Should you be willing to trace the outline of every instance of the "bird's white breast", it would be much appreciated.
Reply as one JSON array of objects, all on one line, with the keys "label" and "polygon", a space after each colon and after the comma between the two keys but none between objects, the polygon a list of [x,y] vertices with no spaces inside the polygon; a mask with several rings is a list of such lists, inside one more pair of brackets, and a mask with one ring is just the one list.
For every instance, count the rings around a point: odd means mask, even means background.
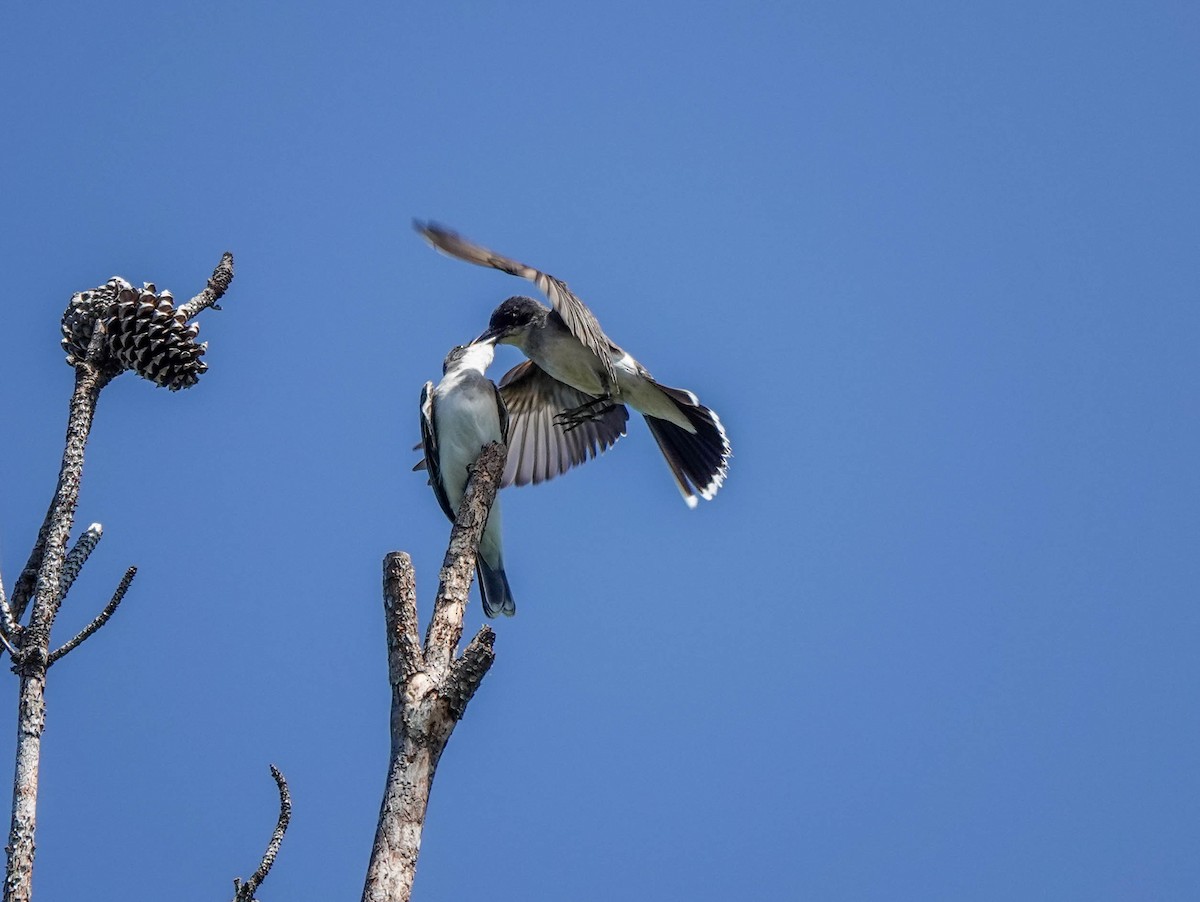
[{"label": "bird's white breast", "polygon": [[456,508],[461,501],[467,479],[467,469],[477,458],[483,446],[489,442],[503,440],[494,391],[486,379],[470,372],[451,374],[444,379],[435,392],[434,415],[439,454],[439,466],[445,491],[452,506]]}]

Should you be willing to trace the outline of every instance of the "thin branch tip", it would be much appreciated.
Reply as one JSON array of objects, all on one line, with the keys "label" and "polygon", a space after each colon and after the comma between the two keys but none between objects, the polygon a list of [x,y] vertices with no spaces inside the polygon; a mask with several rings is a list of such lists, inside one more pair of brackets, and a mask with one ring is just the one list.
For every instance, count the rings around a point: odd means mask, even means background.
[{"label": "thin branch tip", "polygon": [[279,768],[272,763],[269,768],[279,790],[281,801],[281,810],[286,810],[290,816],[291,806],[291,800],[289,788],[286,779]]},{"label": "thin branch tip", "polygon": [[103,526],[99,523],[92,523],[79,537],[65,558],[60,579],[61,595],[65,597],[92,553],[98,545],[103,535]]},{"label": "thin branch tip", "polygon": [[126,571],[123,577],[109,602],[95,618],[74,637],[49,655],[48,664],[53,664],[69,653],[80,645],[105,625],[115,612],[124,598],[137,572],[137,566],[130,566]]},{"label": "thin branch tip", "polygon": [[218,303],[229,287],[234,277],[234,260],[232,252],[226,251],[218,264],[207,281],[205,289],[179,308],[179,312],[183,314],[185,320],[190,320],[205,308],[221,309]]},{"label": "thin branch tip", "polygon": [[277,785],[280,801],[280,811],[275,828],[258,867],[248,880],[244,884],[238,876],[234,878],[235,897],[233,902],[253,902],[254,894],[270,872],[277,856],[290,821],[292,807],[290,793],[286,780],[282,773],[274,764],[269,764],[270,771]]}]

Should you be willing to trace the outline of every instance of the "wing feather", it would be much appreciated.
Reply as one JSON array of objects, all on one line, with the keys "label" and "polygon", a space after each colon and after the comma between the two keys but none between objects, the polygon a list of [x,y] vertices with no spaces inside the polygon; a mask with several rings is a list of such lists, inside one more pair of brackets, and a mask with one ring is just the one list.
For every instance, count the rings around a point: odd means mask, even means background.
[{"label": "wing feather", "polygon": [[509,413],[509,454],[502,485],[536,484],[556,477],[608,449],[624,434],[628,413],[624,405],[613,405],[598,416],[567,432],[554,421],[558,414],[596,399],[554,379],[529,359],[512,368],[501,380],[499,390]]},{"label": "wing feather", "polygon": [[590,310],[569,288],[564,281],[527,265],[501,255],[468,240],[457,233],[433,223],[415,221],[414,225],[424,238],[438,251],[476,265],[491,267],[533,282],[545,295],[573,335],[602,361],[609,385],[615,386],[616,380],[613,364],[613,352],[619,348],[607,336]]},{"label": "wing feather", "polygon": [[439,456],[434,422],[435,410],[435,395],[433,382],[426,382],[421,394],[421,430],[426,466],[429,472],[429,482],[438,501],[445,514],[453,521],[456,513],[451,507],[443,485],[439,462]]}]

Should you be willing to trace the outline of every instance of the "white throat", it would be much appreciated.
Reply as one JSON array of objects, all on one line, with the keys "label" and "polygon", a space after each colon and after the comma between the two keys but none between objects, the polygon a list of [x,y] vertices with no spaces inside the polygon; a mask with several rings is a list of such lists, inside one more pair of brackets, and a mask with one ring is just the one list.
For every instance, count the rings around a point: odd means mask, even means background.
[{"label": "white throat", "polygon": [[494,360],[495,346],[490,342],[486,342],[468,346],[453,368],[455,370],[473,370],[483,375]]}]

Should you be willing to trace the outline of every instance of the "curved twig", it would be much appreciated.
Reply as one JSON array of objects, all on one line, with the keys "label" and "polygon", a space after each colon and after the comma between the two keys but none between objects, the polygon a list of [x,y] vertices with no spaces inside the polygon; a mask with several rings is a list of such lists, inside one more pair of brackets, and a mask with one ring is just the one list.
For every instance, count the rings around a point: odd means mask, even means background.
[{"label": "curved twig", "polygon": [[276,766],[272,764],[270,769],[278,788],[280,799],[280,811],[276,826],[259,866],[249,880],[244,883],[238,878],[234,878],[235,897],[233,902],[253,902],[255,893],[272,868],[290,821],[292,807],[290,793],[286,780]]}]

